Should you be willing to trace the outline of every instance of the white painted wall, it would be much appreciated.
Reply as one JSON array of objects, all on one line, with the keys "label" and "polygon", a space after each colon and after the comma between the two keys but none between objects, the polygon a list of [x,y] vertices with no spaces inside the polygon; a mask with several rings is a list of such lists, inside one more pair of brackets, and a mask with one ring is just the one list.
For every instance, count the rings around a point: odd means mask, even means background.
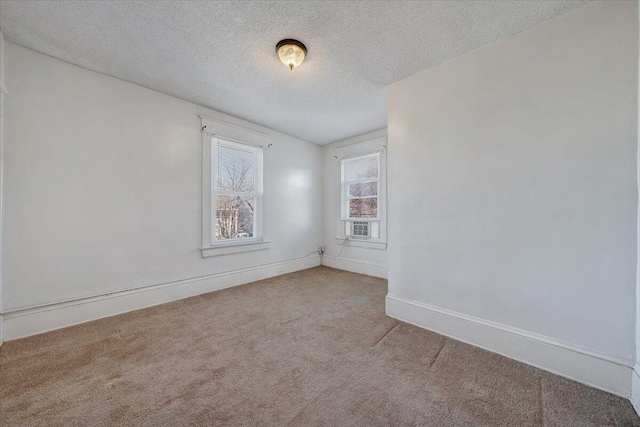
[{"label": "white painted wall", "polygon": [[[620,384],[619,394],[630,395],[630,367],[635,357],[634,335],[637,246],[637,164],[638,2],[603,2],[592,4],[547,23],[392,84],[389,89],[389,143],[388,164],[389,194],[389,293],[424,311],[467,319],[466,329],[449,330],[453,336],[485,320],[492,328],[591,355],[628,367],[628,384]],[[487,340],[474,343],[496,350],[501,344]],[[435,326],[425,313],[423,326]],[[402,307],[394,305],[396,317],[402,317]]]},{"label": "white painted wall", "polygon": [[[635,362],[632,374],[632,386],[631,401],[637,413],[640,415],[640,206],[638,212],[637,232],[638,240],[637,245],[638,258],[636,274],[636,289],[635,306],[636,310],[635,339]],[[638,127],[637,128],[637,143],[640,143],[640,106],[638,103],[636,111]],[[640,194],[640,148],[637,152],[638,178],[638,188]],[[638,78],[638,100],[640,100],[640,54],[638,58],[639,62],[637,80]],[[640,7],[636,16],[640,24]],[[638,35],[640,46],[640,31]]]},{"label": "white painted wall", "polygon": [[[4,36],[0,31],[0,313],[2,313],[3,309],[2,294],[3,296],[2,251],[3,244],[2,231],[2,213],[3,191],[2,177],[3,175],[3,159],[4,161],[3,148],[4,122],[4,101],[6,89],[4,82]],[[0,314],[0,345],[2,345],[4,337],[3,330],[3,316]]]},{"label": "white painted wall", "polygon": [[[4,279],[4,310],[9,313],[28,307],[162,283],[172,282],[290,260],[309,255],[321,245],[322,199],[321,191],[322,159],[320,147],[135,85],[84,69],[9,43],[6,47],[6,82],[12,89],[6,100],[5,142]],[[204,259],[201,255],[201,163],[202,143],[199,114],[269,134],[272,145],[264,154],[264,236],[272,245],[265,251]],[[238,127],[229,126],[228,133],[238,132]]]},{"label": "white painted wall", "polygon": [[[550,347],[578,350],[604,379],[594,385],[622,394],[615,383],[622,370],[608,371],[598,361],[612,361],[620,368],[640,354],[634,347],[637,203],[636,162],[638,59],[637,3],[599,3],[394,84],[390,90],[390,290],[397,312],[416,309],[416,319],[424,319],[425,306],[439,323],[451,318],[462,323],[442,332],[464,339],[464,332],[475,334],[472,324],[548,343]],[[7,84],[12,90],[6,105],[4,228],[4,290],[0,308],[9,314],[11,326],[20,323],[27,334],[41,331],[42,326],[74,323],[317,264],[317,257],[292,262],[313,252],[324,241],[329,259],[342,248],[334,242],[338,201],[334,149],[386,135],[385,129],[321,147],[9,44],[7,48]],[[272,241],[268,251],[208,259],[200,258],[201,143],[199,114],[269,134],[275,146],[265,153],[265,237]],[[347,246],[334,266],[378,275],[387,270],[387,251]],[[532,362],[500,347],[499,332],[493,346],[468,341]],[[238,126],[229,126],[226,133],[238,135]],[[126,291],[152,285],[152,291]],[[64,302],[84,297],[83,304]],[[640,347],[640,320],[635,335]],[[545,357],[562,357],[550,351]]]},{"label": "white painted wall", "polygon": [[324,191],[323,206],[323,240],[326,252],[323,258],[323,264],[332,267],[380,277],[387,277],[387,250],[375,249],[351,246],[343,247],[340,243],[335,241],[338,234],[337,225],[340,199],[339,164],[334,157],[338,148],[352,146],[388,136],[386,129],[380,130],[333,143],[323,147],[324,171],[324,178],[323,187]]}]

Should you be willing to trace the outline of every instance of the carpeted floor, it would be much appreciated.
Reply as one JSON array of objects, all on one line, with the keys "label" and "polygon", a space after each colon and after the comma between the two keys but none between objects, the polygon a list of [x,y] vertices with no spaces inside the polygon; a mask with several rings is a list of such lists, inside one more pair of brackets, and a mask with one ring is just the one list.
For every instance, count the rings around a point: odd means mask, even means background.
[{"label": "carpeted floor", "polygon": [[4,426],[249,426],[396,426],[415,425],[438,426],[623,426],[640,425],[629,401],[384,316],[384,299],[387,288],[384,280],[323,267],[319,267],[7,343],[0,347],[0,424]]}]

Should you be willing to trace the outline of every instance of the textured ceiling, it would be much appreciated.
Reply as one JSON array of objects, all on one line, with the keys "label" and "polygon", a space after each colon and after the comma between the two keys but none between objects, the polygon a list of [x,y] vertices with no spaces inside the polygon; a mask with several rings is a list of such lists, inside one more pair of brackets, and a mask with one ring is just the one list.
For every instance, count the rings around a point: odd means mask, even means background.
[{"label": "textured ceiling", "polygon": [[[7,40],[75,64],[159,91],[319,144],[323,144],[386,127],[386,85],[492,42],[532,27],[583,5],[587,1],[489,1],[467,2],[440,1],[418,2],[254,2],[232,1],[227,2],[147,1],[107,2],[61,1],[55,2],[1,0],[0,23]],[[284,38],[297,38],[308,46],[308,56],[303,65],[291,72],[279,62],[274,49],[277,42]]]}]

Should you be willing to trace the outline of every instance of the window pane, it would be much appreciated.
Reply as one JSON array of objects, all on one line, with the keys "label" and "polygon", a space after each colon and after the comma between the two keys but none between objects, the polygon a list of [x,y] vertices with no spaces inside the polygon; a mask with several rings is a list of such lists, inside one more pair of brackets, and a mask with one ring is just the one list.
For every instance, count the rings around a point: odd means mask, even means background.
[{"label": "window pane", "polygon": [[377,198],[363,198],[361,199],[353,199],[349,200],[349,217],[354,218],[377,218]]},{"label": "window pane", "polygon": [[214,163],[217,190],[222,190],[240,192],[254,192],[254,183],[255,157],[253,152],[216,144],[214,147]]},{"label": "window pane", "polygon": [[353,159],[345,161],[345,175],[347,180],[351,180],[369,178],[374,178],[378,177],[378,157],[366,157],[368,158]]},{"label": "window pane", "polygon": [[215,216],[216,220],[215,227],[215,236],[216,240],[222,240],[248,238],[254,236],[254,214],[255,204],[254,197],[240,196],[217,195],[215,203]]},{"label": "window pane", "polygon": [[377,182],[370,182],[366,183],[358,183],[349,185],[349,197],[358,197],[377,196]]}]

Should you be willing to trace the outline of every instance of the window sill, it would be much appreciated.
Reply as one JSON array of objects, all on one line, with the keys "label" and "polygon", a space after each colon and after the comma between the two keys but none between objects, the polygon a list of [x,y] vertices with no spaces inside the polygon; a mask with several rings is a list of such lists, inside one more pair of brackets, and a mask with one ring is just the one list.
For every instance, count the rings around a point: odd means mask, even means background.
[{"label": "window sill", "polygon": [[345,242],[345,237],[335,237],[335,240],[338,245],[342,246],[346,245],[347,246],[371,249],[382,250],[387,250],[387,243],[378,240],[366,239],[359,239],[351,238]]},{"label": "window sill", "polygon": [[202,256],[204,258],[214,257],[242,253],[252,252],[265,250],[269,249],[270,241],[254,241],[250,242],[242,242],[206,247],[201,248]]}]

